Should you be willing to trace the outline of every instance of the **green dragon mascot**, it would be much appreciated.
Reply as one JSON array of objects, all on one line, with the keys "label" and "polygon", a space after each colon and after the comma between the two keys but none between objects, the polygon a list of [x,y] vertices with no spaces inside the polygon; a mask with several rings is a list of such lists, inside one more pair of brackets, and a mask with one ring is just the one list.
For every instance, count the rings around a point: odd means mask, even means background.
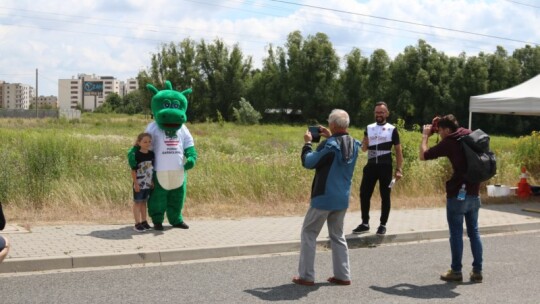
[{"label": "green dragon mascot", "polygon": [[[149,123],[145,131],[152,135],[152,145],[155,156],[154,167],[154,189],[151,194],[148,203],[148,212],[153,222],[155,230],[163,230],[163,224],[165,213],[170,224],[176,228],[188,229],[189,227],[183,220],[182,211],[186,196],[187,170],[193,168],[197,159],[197,152],[194,146],[194,140],[185,124],[187,120],[186,112],[188,104],[186,95],[192,93],[191,88],[180,92],[173,90],[171,82],[166,80],[164,90],[158,91],[151,83],[146,86],[154,95],[151,101],[151,110],[154,118],[153,122]],[[135,164],[135,146],[128,153],[128,160],[131,167]]]}]

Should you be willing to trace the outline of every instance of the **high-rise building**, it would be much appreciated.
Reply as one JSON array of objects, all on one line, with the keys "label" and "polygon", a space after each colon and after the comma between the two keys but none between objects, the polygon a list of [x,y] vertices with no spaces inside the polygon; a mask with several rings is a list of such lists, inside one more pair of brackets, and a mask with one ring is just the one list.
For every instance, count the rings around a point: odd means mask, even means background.
[{"label": "high-rise building", "polygon": [[31,103],[35,96],[35,91],[33,87],[29,85],[18,83],[9,83],[2,81],[0,83],[0,107],[6,109],[28,109]]},{"label": "high-rise building", "polygon": [[120,95],[123,97],[128,94],[138,89],[138,83],[137,79],[133,78],[129,78],[126,82],[121,82],[122,92]]},{"label": "high-rise building", "polygon": [[74,109],[78,107],[85,110],[93,110],[102,105],[110,93],[115,93],[122,97],[126,94],[138,88],[136,79],[128,79],[127,84],[124,83],[111,76],[100,76],[85,74],[78,74],[76,78],[74,75],[71,79],[59,79],[58,86],[58,104],[60,109]]}]

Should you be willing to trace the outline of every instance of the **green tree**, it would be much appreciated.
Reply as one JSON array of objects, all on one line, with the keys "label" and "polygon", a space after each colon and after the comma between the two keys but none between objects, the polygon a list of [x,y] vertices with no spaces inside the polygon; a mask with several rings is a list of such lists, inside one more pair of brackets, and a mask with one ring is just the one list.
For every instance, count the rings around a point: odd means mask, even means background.
[{"label": "green tree", "polygon": [[[517,60],[510,57],[504,48],[498,45],[495,52],[486,56],[486,60],[488,69],[489,81],[489,90],[492,92],[502,90],[510,87],[519,83],[521,78],[520,75],[521,71],[519,69],[515,69],[516,66],[511,63],[511,60],[517,63]],[[511,75],[512,72],[518,74]]]},{"label": "green tree", "polygon": [[115,110],[121,107],[123,103],[122,100],[122,98],[116,93],[111,93],[106,97],[105,102],[106,104],[110,105],[111,109],[114,110]]},{"label": "green tree", "polygon": [[462,52],[459,56],[455,57],[450,57],[449,60],[448,69],[449,75],[452,75],[450,81],[450,94],[456,102],[455,108],[452,113],[463,120],[463,118],[468,117],[468,102],[470,95],[466,82],[467,76],[464,71],[467,59],[466,54]]},{"label": "green tree", "polygon": [[151,55],[151,63],[150,76],[154,85],[162,86],[165,81],[168,80],[174,85],[176,90],[182,90],[190,86],[193,79],[198,77],[196,57],[196,43],[190,39],[185,39],[177,44],[171,42],[167,44],[162,44],[161,48],[159,52]]},{"label": "green tree", "polygon": [[124,96],[123,101],[123,112],[128,114],[143,113],[146,108],[147,110],[147,105],[148,101],[144,99],[146,97],[141,92],[137,90],[138,91],[133,91]]},{"label": "green tree", "polygon": [[152,94],[146,87],[147,84],[154,84],[151,77],[147,72],[148,71],[140,71],[137,77],[138,87],[139,87],[138,91],[140,95],[141,101],[142,112],[146,114],[148,114],[151,112],[150,107],[150,103],[152,98]]},{"label": "green tree", "polygon": [[203,94],[202,99],[204,107],[203,113],[208,117],[212,117],[216,110],[223,114],[226,120],[230,120],[232,112],[232,106],[233,100],[238,100],[245,92],[244,82],[249,81],[251,66],[251,57],[245,59],[237,44],[233,47],[233,51],[230,53],[228,48],[222,40],[216,39],[213,44],[208,44],[203,41],[197,46],[197,59],[201,72],[201,85]]},{"label": "green tree", "polygon": [[306,95],[304,80],[305,72],[304,68],[305,56],[302,51],[304,40],[300,31],[296,31],[289,34],[284,48],[286,53],[286,66],[288,71],[288,75],[287,79],[289,84],[288,92],[289,98],[289,104],[292,109],[304,109],[304,101],[310,97]]},{"label": "green tree", "polygon": [[[201,77],[199,74],[199,66],[197,61],[196,42],[190,39],[185,39],[177,44],[171,42],[167,44],[162,44],[158,53],[151,55],[151,66],[149,75],[145,72],[139,74],[139,86],[141,90],[146,92],[146,84],[151,83],[157,87],[163,87],[164,82],[167,80],[171,81],[176,90],[181,91],[189,87],[193,88],[193,94],[188,96],[188,100],[190,104],[187,111],[187,115],[191,119],[199,115],[200,109],[204,105],[198,102],[192,103],[191,101],[202,95],[204,90],[198,85],[202,83]],[[152,95],[144,93],[144,98],[150,102]]]},{"label": "green tree", "polygon": [[455,109],[455,102],[450,94],[450,87],[449,89],[450,77],[448,71],[448,58],[444,53],[440,53],[424,41],[420,39],[416,47],[411,46],[406,48],[403,54],[398,55],[391,66],[392,74],[392,88],[393,96],[389,103],[390,105],[396,102],[396,109],[398,116],[405,119],[405,121],[419,122],[431,120],[435,114],[450,112]]},{"label": "green tree", "polygon": [[247,90],[246,88],[251,82],[252,57],[248,57],[244,58],[244,56],[238,45],[234,45],[228,59],[228,61],[225,67],[224,79],[226,86],[223,93],[224,99],[228,101],[228,106],[232,106],[233,101],[244,96]]},{"label": "green tree", "polygon": [[290,34],[286,45],[287,49],[288,59],[289,77],[291,101],[293,108],[302,110],[304,118],[309,119],[314,119],[320,121],[324,120],[330,108],[334,106],[336,100],[337,76],[339,72],[339,59],[327,35],[318,32],[315,36],[309,36],[305,41],[299,31],[297,31]]},{"label": "green tree", "polygon": [[533,47],[527,44],[524,48],[517,49],[513,52],[512,57],[517,60],[522,68],[522,79],[519,81],[522,82],[534,77],[540,73],[540,46]]},{"label": "green tree", "polygon": [[355,48],[345,57],[346,63],[345,69],[341,73],[339,80],[340,88],[343,100],[342,105],[338,105],[337,108],[342,108],[348,112],[351,118],[358,117],[361,113],[360,109],[362,100],[366,98],[365,85],[367,75],[366,74],[368,61],[366,58],[362,57],[360,49]]},{"label": "green tree", "polygon": [[381,101],[387,102],[391,108],[393,114],[396,110],[394,108],[397,102],[391,99],[389,94],[391,79],[390,67],[391,65],[391,60],[386,52],[382,49],[377,49],[371,55],[367,64],[366,79],[364,86],[366,94],[365,98],[361,102],[360,108],[361,114],[359,118],[363,126],[364,125],[373,120],[373,111],[376,102]]},{"label": "green tree", "polygon": [[260,111],[270,108],[279,108],[285,87],[286,81],[280,81],[282,80],[279,62],[273,47],[272,45],[269,45],[268,50],[268,56],[262,59],[262,69],[254,71],[252,75],[252,82],[248,94],[249,95],[254,107]]}]

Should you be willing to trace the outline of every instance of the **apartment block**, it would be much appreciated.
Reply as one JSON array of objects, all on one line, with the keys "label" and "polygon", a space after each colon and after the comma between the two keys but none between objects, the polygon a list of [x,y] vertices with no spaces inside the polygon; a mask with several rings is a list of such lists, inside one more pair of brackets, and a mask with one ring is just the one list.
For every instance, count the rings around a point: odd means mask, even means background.
[{"label": "apartment block", "polygon": [[[58,108],[58,99],[56,96],[50,95],[52,96],[41,96],[37,97],[37,101],[39,109],[40,108],[51,108],[53,109]],[[35,103],[35,98],[34,101],[31,103]]]},{"label": "apartment block", "polygon": [[138,90],[138,83],[137,79],[133,78],[129,78],[126,82],[122,82],[121,85],[122,89],[122,93],[120,94],[122,97],[134,91]]},{"label": "apartment block", "polygon": [[0,108],[9,109],[28,109],[35,96],[35,91],[33,87],[29,85],[18,83],[8,83],[0,80]]},{"label": "apartment block", "polygon": [[82,109],[92,111],[103,104],[110,93],[115,93],[122,97],[128,93],[139,88],[138,87],[136,79],[130,79],[126,82],[122,82],[111,76],[97,76],[94,74],[78,74],[76,78],[74,75],[71,79],[59,79],[58,84],[58,104],[60,109],[74,109],[78,107]]}]

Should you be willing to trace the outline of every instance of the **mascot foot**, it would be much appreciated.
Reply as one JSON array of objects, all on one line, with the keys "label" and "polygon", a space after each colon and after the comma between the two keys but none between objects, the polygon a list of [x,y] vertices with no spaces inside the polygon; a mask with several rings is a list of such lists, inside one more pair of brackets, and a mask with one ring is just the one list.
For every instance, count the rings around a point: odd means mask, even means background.
[{"label": "mascot foot", "polygon": [[172,226],[175,228],[188,229],[189,229],[189,227],[185,222],[181,222]]},{"label": "mascot foot", "polygon": [[165,230],[164,229],[162,223],[154,223],[154,230],[161,231]]}]

